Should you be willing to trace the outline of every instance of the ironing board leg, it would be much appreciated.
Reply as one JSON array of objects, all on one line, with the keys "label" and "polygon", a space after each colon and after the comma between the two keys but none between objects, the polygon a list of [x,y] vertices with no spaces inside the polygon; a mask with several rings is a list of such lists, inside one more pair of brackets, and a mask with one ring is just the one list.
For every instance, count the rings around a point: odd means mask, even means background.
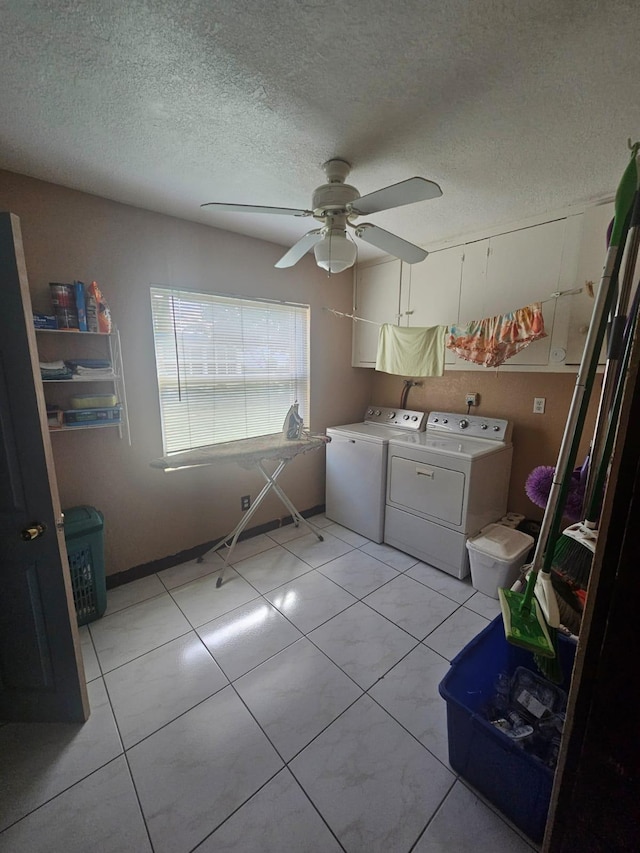
[{"label": "ironing board leg", "polygon": [[[240,534],[245,528],[249,521],[273,486],[272,482],[267,482],[260,492],[250,508],[233,531],[214,546],[198,558],[196,562],[202,562],[207,553],[214,553],[224,546],[228,546],[228,550],[225,555],[223,565],[216,583],[216,587],[220,587],[223,581],[224,574]],[[274,479],[279,475],[289,460],[281,460],[273,474]],[[259,469],[264,472],[258,462]]]},{"label": "ironing board leg", "polygon": [[276,480],[291,459],[280,460],[272,475],[267,472],[259,460],[255,463],[265,479],[265,484],[247,512],[231,533],[206,552],[196,559],[198,563],[202,562],[207,553],[214,553],[226,545],[228,549],[216,583],[217,589],[222,585],[224,574],[236,545],[239,536],[268,493],[273,489],[292,516],[297,527],[301,521],[322,542],[323,538],[316,530],[297,510],[277,483]]},{"label": "ironing board leg", "polygon": [[277,469],[271,477],[265,470],[259,461],[257,466],[267,481],[279,497],[281,501],[290,512],[293,518],[296,528],[301,522],[307,526],[312,533],[317,537],[319,541],[324,541],[322,535],[300,514],[284,492],[275,481],[279,472]]}]

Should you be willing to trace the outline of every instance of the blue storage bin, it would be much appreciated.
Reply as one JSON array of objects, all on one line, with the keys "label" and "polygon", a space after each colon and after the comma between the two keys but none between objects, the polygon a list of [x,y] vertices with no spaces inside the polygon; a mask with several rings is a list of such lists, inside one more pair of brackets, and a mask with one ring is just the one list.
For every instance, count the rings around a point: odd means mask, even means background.
[{"label": "blue storage bin", "polygon": [[90,506],[78,506],[63,510],[65,541],[68,557],[72,588],[78,625],[81,626],[102,616],[105,612],[107,603],[103,537],[104,517],[100,511]]},{"label": "blue storage bin", "polygon": [[[531,653],[506,641],[502,619],[499,615],[452,660],[450,670],[439,685],[439,692],[447,704],[449,759],[452,768],[482,794],[519,828],[538,844],[543,839],[553,782],[553,771],[534,755],[528,753],[488,721],[484,712],[494,696],[494,687],[498,673],[505,672],[511,677],[519,665],[538,673]],[[568,694],[575,653],[575,645],[564,637],[558,636],[559,654],[564,677],[562,688]]]}]

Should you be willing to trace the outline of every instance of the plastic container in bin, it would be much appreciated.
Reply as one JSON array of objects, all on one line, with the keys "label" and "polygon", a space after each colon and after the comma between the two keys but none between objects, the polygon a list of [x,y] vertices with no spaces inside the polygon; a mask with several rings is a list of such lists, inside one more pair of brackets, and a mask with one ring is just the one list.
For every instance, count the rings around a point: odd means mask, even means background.
[{"label": "plastic container in bin", "polygon": [[510,588],[517,579],[519,572],[534,542],[534,537],[501,524],[493,523],[483,528],[478,535],[467,540],[466,544],[469,554],[472,587],[493,598],[498,599],[498,588]]},{"label": "plastic container in bin", "polygon": [[92,506],[78,506],[64,510],[64,529],[77,622],[80,626],[95,620],[104,614],[107,602],[104,554],[104,515]]},{"label": "plastic container in bin", "polygon": [[[510,738],[491,724],[485,715],[485,710],[492,700],[498,675],[504,671],[510,678],[518,667],[524,667],[536,673],[537,669],[531,653],[508,642],[505,637],[502,617],[498,616],[452,660],[450,670],[439,685],[439,691],[447,705],[449,760],[452,768],[490,801],[518,827],[538,844],[543,838],[553,783],[553,771],[534,755],[526,752]],[[568,693],[576,646],[564,637],[558,636],[559,655],[564,677],[562,689]]]}]

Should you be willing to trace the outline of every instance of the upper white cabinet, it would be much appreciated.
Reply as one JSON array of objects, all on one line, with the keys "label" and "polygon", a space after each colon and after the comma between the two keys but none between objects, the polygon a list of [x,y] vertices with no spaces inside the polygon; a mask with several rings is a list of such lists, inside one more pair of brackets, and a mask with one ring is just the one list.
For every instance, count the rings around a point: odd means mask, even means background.
[{"label": "upper white cabinet", "polygon": [[373,324],[398,324],[400,308],[401,261],[396,259],[391,261],[364,267],[359,267],[356,271],[354,291],[354,315],[373,322],[354,322],[352,342],[352,365],[362,367],[375,367],[379,332],[379,326]]},{"label": "upper white cabinet", "polygon": [[[583,289],[581,293],[571,297],[571,310],[568,325],[566,356],[566,364],[576,364],[580,362],[594,305],[594,299],[590,292],[595,293],[601,277],[607,250],[606,236],[608,226],[614,215],[614,203],[605,203],[587,209],[583,215],[582,229],[575,285]],[[601,362],[607,359],[603,349]]]},{"label": "upper white cabinet", "polygon": [[[452,325],[457,319],[459,311],[460,290],[465,246],[457,246],[430,253],[424,261],[407,267],[407,272],[403,277],[402,300],[403,316],[400,324],[415,327],[441,325]],[[447,349],[445,357],[445,365],[453,364],[456,359],[455,355]]]},{"label": "upper white cabinet", "polygon": [[[606,252],[606,231],[613,213],[613,204],[601,204],[553,220],[433,251],[420,264],[408,265],[395,260],[359,269],[356,276],[354,314],[381,324],[398,322],[407,326],[460,325],[513,312],[534,302],[542,302],[546,337],[532,343],[504,363],[503,370],[573,370],[580,361],[593,306],[587,285],[599,281]],[[377,326],[356,323],[354,327],[353,362],[355,366],[375,366],[378,332]],[[452,370],[487,370],[447,351],[445,363]],[[566,293],[580,287],[580,294]]]},{"label": "upper white cabinet", "polygon": [[[566,234],[566,218],[536,226],[499,235],[467,246],[469,262],[465,256],[461,286],[459,322],[463,324],[471,320],[478,320],[512,312],[533,302],[547,300],[559,288]],[[510,358],[508,364],[546,365],[549,361],[554,314],[554,302],[542,306],[548,336],[529,345],[519,354]]]}]

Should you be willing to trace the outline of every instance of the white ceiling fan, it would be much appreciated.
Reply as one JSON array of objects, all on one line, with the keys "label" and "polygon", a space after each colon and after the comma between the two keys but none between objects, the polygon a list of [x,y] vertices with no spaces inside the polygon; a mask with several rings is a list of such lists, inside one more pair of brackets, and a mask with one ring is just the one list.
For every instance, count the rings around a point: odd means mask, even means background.
[{"label": "white ceiling fan", "polygon": [[305,217],[311,216],[322,223],[322,227],[309,231],[274,265],[278,268],[292,267],[313,247],[317,264],[330,274],[341,272],[354,264],[357,256],[357,246],[346,229],[352,228],[356,237],[410,264],[424,260],[428,253],[423,249],[371,223],[356,224],[353,220],[358,217],[441,196],[442,192],[438,184],[420,177],[414,177],[363,196],[352,186],[344,182],[352,167],[343,159],[330,159],[322,165],[328,181],[314,190],[311,210],[210,202],[200,206],[231,212],[263,213]]}]

